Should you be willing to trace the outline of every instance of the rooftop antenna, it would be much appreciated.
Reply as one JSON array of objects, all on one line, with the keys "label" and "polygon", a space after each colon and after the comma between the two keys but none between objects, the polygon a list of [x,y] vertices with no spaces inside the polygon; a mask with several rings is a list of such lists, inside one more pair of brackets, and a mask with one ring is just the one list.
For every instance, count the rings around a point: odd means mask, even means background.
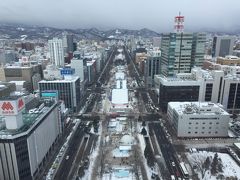
[{"label": "rooftop antenna", "polygon": [[178,16],[175,16],[175,23],[174,28],[176,33],[182,33],[184,30],[184,16],[181,15],[181,13],[180,11]]}]

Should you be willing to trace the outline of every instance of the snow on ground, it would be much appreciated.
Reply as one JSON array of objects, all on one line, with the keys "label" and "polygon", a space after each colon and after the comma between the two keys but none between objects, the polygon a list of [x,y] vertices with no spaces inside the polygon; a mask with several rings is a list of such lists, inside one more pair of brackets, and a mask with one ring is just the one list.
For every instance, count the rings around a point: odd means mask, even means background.
[{"label": "snow on ground", "polygon": [[100,148],[100,144],[102,128],[102,124],[100,124],[99,128],[100,136],[98,138],[95,149],[94,148],[89,157],[89,162],[90,162],[88,170],[85,171],[85,175],[80,179],[83,180],[87,180],[91,179],[94,168],[94,166],[96,162],[96,157],[98,156]]},{"label": "snow on ground", "polygon": [[142,154],[144,154],[144,151],[146,146],[143,135],[139,134],[138,135],[139,144],[141,149]]},{"label": "snow on ground", "polygon": [[[222,160],[223,169],[223,173],[219,173],[215,176],[211,175],[210,169],[205,172],[205,174],[203,178],[202,176],[199,168],[196,170],[198,174],[199,179],[204,180],[217,180],[217,176],[220,174],[222,174],[226,177],[232,177],[230,176],[237,177],[239,180],[240,178],[240,168],[237,164],[231,157],[231,156],[226,153],[217,153],[219,158]],[[198,152],[190,153],[186,153],[187,157],[193,167],[195,164],[196,166],[200,167],[209,155],[210,159],[213,159],[215,152],[199,151]]]},{"label": "snow on ground", "polygon": [[143,135],[139,134],[138,135],[139,145],[140,145],[142,157],[143,157],[143,162],[147,173],[148,179],[151,179],[151,174],[152,176],[151,171],[152,171],[148,165],[147,166],[147,161],[145,157],[144,156],[144,151],[146,146]]},{"label": "snow on ground", "polygon": [[110,173],[106,174],[103,174],[103,176],[102,180],[135,180],[136,179],[133,173],[129,173],[129,176],[127,177],[118,177],[114,175],[116,174]]},{"label": "snow on ground", "polygon": [[108,173],[104,173],[103,176],[102,180],[134,180],[136,179],[135,175],[132,171],[131,167],[127,166],[121,166],[117,167],[113,167],[113,168],[112,172]]},{"label": "snow on ground", "polygon": [[236,135],[230,130],[228,130],[228,136],[231,137],[236,137]]},{"label": "snow on ground", "polygon": [[126,125],[125,121],[121,121],[118,119],[112,119],[109,124],[111,125],[108,127],[109,131],[115,132],[116,133],[120,133],[124,131],[125,123]]},{"label": "snow on ground", "polygon": [[114,157],[129,157],[130,155],[128,151],[120,151],[119,148],[117,148],[113,150],[112,153]]}]

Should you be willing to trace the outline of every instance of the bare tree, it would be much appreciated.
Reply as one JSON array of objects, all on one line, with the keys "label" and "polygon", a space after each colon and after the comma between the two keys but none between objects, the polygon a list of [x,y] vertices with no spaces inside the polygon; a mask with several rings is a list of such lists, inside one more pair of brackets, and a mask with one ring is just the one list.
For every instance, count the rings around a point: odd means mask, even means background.
[{"label": "bare tree", "polygon": [[197,153],[198,154],[193,154],[195,155],[191,156],[192,162],[194,162],[194,166],[198,167],[197,168],[201,173],[202,177],[206,176],[205,175],[205,171],[206,173],[204,166],[203,165],[206,159],[205,158],[205,157]]}]

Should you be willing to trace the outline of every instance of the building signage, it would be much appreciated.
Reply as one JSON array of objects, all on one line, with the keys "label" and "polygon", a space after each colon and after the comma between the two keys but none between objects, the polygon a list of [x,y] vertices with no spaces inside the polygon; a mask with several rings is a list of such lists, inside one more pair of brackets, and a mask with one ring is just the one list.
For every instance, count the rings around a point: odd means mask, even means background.
[{"label": "building signage", "polygon": [[20,98],[16,100],[6,100],[0,101],[0,115],[17,115],[24,107],[25,106],[24,101],[22,98]]},{"label": "building signage", "polygon": [[54,98],[58,99],[58,91],[54,90],[49,90],[47,91],[42,91],[41,93],[41,97],[46,98]]},{"label": "building signage", "polygon": [[73,75],[75,73],[75,69],[73,68],[63,68],[63,70],[62,68],[60,72],[61,74],[62,75]]},{"label": "building signage", "polygon": [[1,114],[4,115],[15,115],[17,112],[16,107],[16,103],[13,102],[15,101],[2,101],[0,107],[1,107],[0,110]]},{"label": "building signage", "polygon": [[18,100],[18,111],[19,111],[24,108],[24,102],[22,98],[21,98],[19,99]]}]

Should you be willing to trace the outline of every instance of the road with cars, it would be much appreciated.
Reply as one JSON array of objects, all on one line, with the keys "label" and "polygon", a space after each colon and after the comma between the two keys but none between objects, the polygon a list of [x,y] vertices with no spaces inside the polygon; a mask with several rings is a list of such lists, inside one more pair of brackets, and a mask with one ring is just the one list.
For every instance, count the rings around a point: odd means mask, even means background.
[{"label": "road with cars", "polygon": [[54,179],[58,180],[62,179],[66,179],[66,177],[68,177],[70,171],[73,164],[74,159],[78,152],[78,149],[82,142],[84,138],[85,132],[84,133],[84,128],[85,127],[81,126],[79,127],[78,127],[74,135],[69,144],[69,146],[65,154],[63,161],[62,161],[58,170],[56,174]]},{"label": "road with cars", "polygon": [[168,138],[167,138],[164,130],[160,124],[161,123],[148,123],[149,129],[149,135],[151,136],[155,135],[156,138],[161,150],[163,156],[168,170],[169,172],[165,178],[169,177],[171,175],[175,176],[175,178],[183,178],[182,173],[181,175],[181,170],[179,166],[179,162],[174,148],[172,144],[170,143]]}]

